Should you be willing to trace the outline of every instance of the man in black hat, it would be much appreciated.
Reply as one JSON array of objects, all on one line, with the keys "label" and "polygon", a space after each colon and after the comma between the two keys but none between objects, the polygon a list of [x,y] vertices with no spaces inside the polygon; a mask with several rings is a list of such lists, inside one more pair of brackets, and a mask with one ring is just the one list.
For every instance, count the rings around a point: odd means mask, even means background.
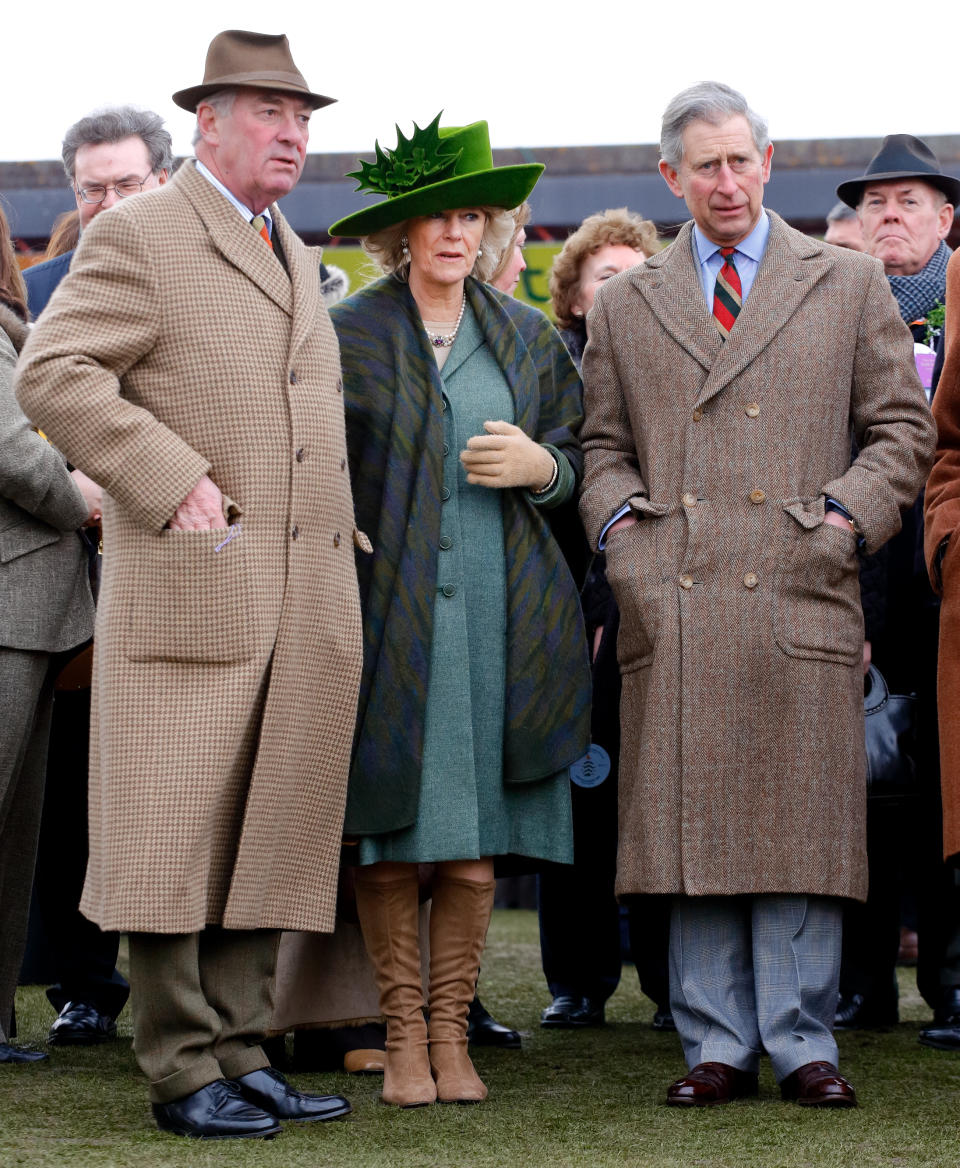
[{"label": "man in black hat", "polygon": [[[894,872],[899,859],[916,884],[919,939],[918,989],[934,1013],[934,1026],[921,1032],[921,1043],[960,1050],[960,963],[948,961],[948,953],[960,953],[960,891],[941,859],[941,817],[936,696],[939,602],[930,587],[923,559],[923,495],[905,516],[902,531],[888,544],[886,572],[881,580],[887,614],[871,645],[873,659],[893,689],[918,694],[917,761],[918,796],[912,821],[900,811],[871,807],[868,840],[871,892],[866,905],[848,908],[844,920],[845,948],[837,1026],[850,1027],[881,1025],[897,1021],[895,963],[899,933],[899,890]],[[839,185],[837,195],[858,213],[867,252],[882,262],[902,316],[918,342],[928,342],[928,314],[945,300],[947,264],[952,251],[945,242],[960,198],[960,181],[944,173],[933,151],[917,137],[901,134],[887,136],[863,175]],[[927,393],[933,398],[935,378]]]}]

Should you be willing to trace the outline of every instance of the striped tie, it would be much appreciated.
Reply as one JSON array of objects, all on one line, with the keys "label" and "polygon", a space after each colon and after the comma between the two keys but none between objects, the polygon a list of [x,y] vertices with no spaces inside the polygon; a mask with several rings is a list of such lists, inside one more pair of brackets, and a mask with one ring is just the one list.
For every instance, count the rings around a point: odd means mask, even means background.
[{"label": "striped tie", "polygon": [[251,222],[253,227],[260,235],[273,251],[273,246],[270,233],[267,227],[265,217],[257,215]]},{"label": "striped tie", "polygon": [[735,266],[733,258],[735,247],[721,248],[720,253],[724,259],[724,263],[717,276],[713,304],[713,314],[718,328],[723,338],[727,339],[740,311],[742,303],[742,289],[739,275]]}]

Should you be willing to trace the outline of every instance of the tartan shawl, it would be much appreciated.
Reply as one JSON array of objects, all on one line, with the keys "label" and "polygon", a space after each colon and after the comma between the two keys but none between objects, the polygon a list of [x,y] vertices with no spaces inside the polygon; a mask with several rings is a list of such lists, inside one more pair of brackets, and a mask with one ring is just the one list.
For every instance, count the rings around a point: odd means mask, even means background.
[{"label": "tartan shawl", "polygon": [[[436,582],[443,474],[442,380],[409,287],[393,276],[375,281],[330,310],[341,347],[349,459],[358,527],[372,538],[374,555],[359,555],[357,564],[364,628],[364,660],[344,831],[353,836],[394,831],[414,823],[419,794]],[[584,754],[589,741],[590,675],[576,586],[543,510],[536,508],[525,490],[502,491],[507,604],[506,681],[503,781],[524,784],[554,775]],[[540,312],[468,277],[465,294],[514,398],[516,424],[538,442],[551,444],[569,460],[579,484],[583,465],[577,435],[582,419],[582,386],[557,332]]]}]

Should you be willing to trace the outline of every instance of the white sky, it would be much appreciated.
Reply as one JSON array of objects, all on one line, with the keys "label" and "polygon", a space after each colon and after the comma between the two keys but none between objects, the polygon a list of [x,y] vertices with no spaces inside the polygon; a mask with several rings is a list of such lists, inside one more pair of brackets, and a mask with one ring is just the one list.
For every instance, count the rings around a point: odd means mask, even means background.
[{"label": "white sky", "polygon": [[100,105],[130,103],[154,109],[167,119],[177,153],[188,153],[193,118],[169,101],[172,91],[201,82],[207,42],[224,27],[288,33],[295,59],[313,90],[339,98],[339,103],[317,113],[312,124],[311,151],[361,151],[395,143],[394,122],[425,124],[442,107],[446,125],[487,118],[494,147],[654,142],[663,106],[676,91],[700,79],[720,79],[742,90],[755,109],[768,118],[773,139],[960,133],[960,111],[955,68],[960,5],[954,0],[938,6],[759,0],[666,0],[660,3],[610,0],[445,0],[287,0],[271,19],[262,0],[162,0],[158,3],[86,5],[55,0],[21,0],[6,6],[3,21],[5,116],[0,124],[0,160],[59,158],[61,136],[66,126]]}]

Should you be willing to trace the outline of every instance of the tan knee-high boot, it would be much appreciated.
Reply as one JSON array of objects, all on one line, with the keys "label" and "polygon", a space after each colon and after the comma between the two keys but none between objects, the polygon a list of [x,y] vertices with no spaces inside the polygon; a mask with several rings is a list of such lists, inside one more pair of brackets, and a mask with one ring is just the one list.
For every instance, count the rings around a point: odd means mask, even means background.
[{"label": "tan knee-high boot", "polygon": [[367,868],[359,867],[355,873],[357,910],[366,946],[374,967],[381,1011],[386,1018],[387,1032],[382,1100],[403,1107],[420,1106],[435,1102],[437,1095],[429,1061],[420,960],[418,882],[416,867],[412,867],[408,877],[386,881],[371,878]]},{"label": "tan knee-high boot", "polygon": [[429,1056],[436,1084],[438,1100],[442,1102],[478,1102],[487,1097],[487,1089],[477,1074],[467,1052],[467,1012],[475,991],[477,976],[493,905],[495,881],[476,882],[460,879],[439,877],[434,886],[430,923]]}]

